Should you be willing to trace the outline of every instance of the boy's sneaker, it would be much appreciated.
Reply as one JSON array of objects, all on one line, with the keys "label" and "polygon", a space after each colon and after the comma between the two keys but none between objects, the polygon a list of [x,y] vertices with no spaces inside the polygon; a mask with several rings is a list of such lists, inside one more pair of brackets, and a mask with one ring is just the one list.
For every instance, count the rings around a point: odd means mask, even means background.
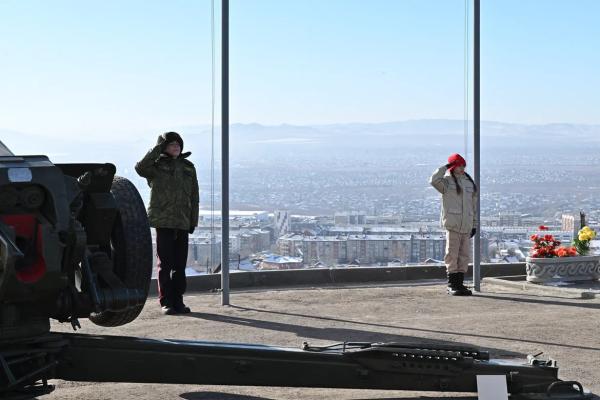
[{"label": "boy's sneaker", "polygon": [[163,314],[166,315],[175,315],[177,312],[175,308],[168,306],[163,306],[162,309]]},{"label": "boy's sneaker", "polygon": [[186,314],[191,312],[190,308],[186,306],[182,303],[175,306],[175,309],[176,313],[182,314]]}]

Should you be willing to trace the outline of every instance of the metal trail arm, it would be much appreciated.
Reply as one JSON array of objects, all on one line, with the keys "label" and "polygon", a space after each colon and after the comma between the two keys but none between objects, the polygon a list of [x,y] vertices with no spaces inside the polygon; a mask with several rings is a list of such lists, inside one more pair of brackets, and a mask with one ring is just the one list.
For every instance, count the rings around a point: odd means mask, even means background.
[{"label": "metal trail arm", "polygon": [[256,345],[173,340],[160,340],[126,337],[69,334],[64,336],[68,341],[56,370],[56,378],[74,381],[231,385],[410,390],[456,392],[477,392],[476,375],[506,375],[509,393],[545,393],[552,384],[556,385],[576,395],[578,391],[568,384],[562,385],[557,376],[558,370],[554,361],[542,361],[532,358],[520,364],[490,359],[487,353],[471,347],[418,345],[398,343],[342,343],[325,347],[311,347],[306,344],[303,349],[298,349]]}]

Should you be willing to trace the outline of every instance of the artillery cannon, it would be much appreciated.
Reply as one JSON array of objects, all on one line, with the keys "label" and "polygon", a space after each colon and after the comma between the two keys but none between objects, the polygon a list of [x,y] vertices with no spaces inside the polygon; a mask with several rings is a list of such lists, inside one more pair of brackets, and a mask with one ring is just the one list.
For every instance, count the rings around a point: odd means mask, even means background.
[{"label": "artillery cannon", "polygon": [[129,323],[139,315],[147,298],[152,266],[152,249],[150,231],[143,202],[132,183],[115,175],[116,169],[113,164],[54,164],[45,156],[16,156],[0,143],[0,397],[25,399],[45,394],[53,390],[50,379],[81,381],[316,387],[477,392],[476,375],[504,375],[510,393],[533,399],[569,399],[586,397],[579,383],[559,381],[556,362],[530,356],[527,361],[516,363],[490,359],[486,352],[470,346],[434,346],[425,344],[344,342],[323,347],[304,345],[297,349],[258,345],[145,339],[126,337],[50,333],[50,318],[79,327],[79,319],[87,318],[96,324],[109,327]]}]

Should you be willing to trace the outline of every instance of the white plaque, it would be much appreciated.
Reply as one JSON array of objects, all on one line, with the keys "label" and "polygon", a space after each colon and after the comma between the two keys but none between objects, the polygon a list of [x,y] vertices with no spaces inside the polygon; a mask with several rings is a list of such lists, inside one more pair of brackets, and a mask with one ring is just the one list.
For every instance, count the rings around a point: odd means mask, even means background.
[{"label": "white plaque", "polygon": [[10,182],[30,182],[32,179],[32,173],[30,169],[25,167],[22,167],[18,168],[9,168],[8,171],[8,177]]},{"label": "white plaque", "polygon": [[477,378],[478,400],[508,400],[508,396],[506,379],[506,375],[478,375]]}]

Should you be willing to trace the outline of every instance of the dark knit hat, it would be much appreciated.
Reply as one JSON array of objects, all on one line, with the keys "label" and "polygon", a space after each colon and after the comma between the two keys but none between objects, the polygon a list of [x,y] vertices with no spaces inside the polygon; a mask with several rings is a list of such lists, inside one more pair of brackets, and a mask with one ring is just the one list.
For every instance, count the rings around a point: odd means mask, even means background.
[{"label": "dark knit hat", "polygon": [[181,148],[181,151],[183,151],[184,143],[182,137],[176,132],[167,132],[161,135],[164,139],[164,143],[168,144],[173,142],[176,141],[178,142]]}]

